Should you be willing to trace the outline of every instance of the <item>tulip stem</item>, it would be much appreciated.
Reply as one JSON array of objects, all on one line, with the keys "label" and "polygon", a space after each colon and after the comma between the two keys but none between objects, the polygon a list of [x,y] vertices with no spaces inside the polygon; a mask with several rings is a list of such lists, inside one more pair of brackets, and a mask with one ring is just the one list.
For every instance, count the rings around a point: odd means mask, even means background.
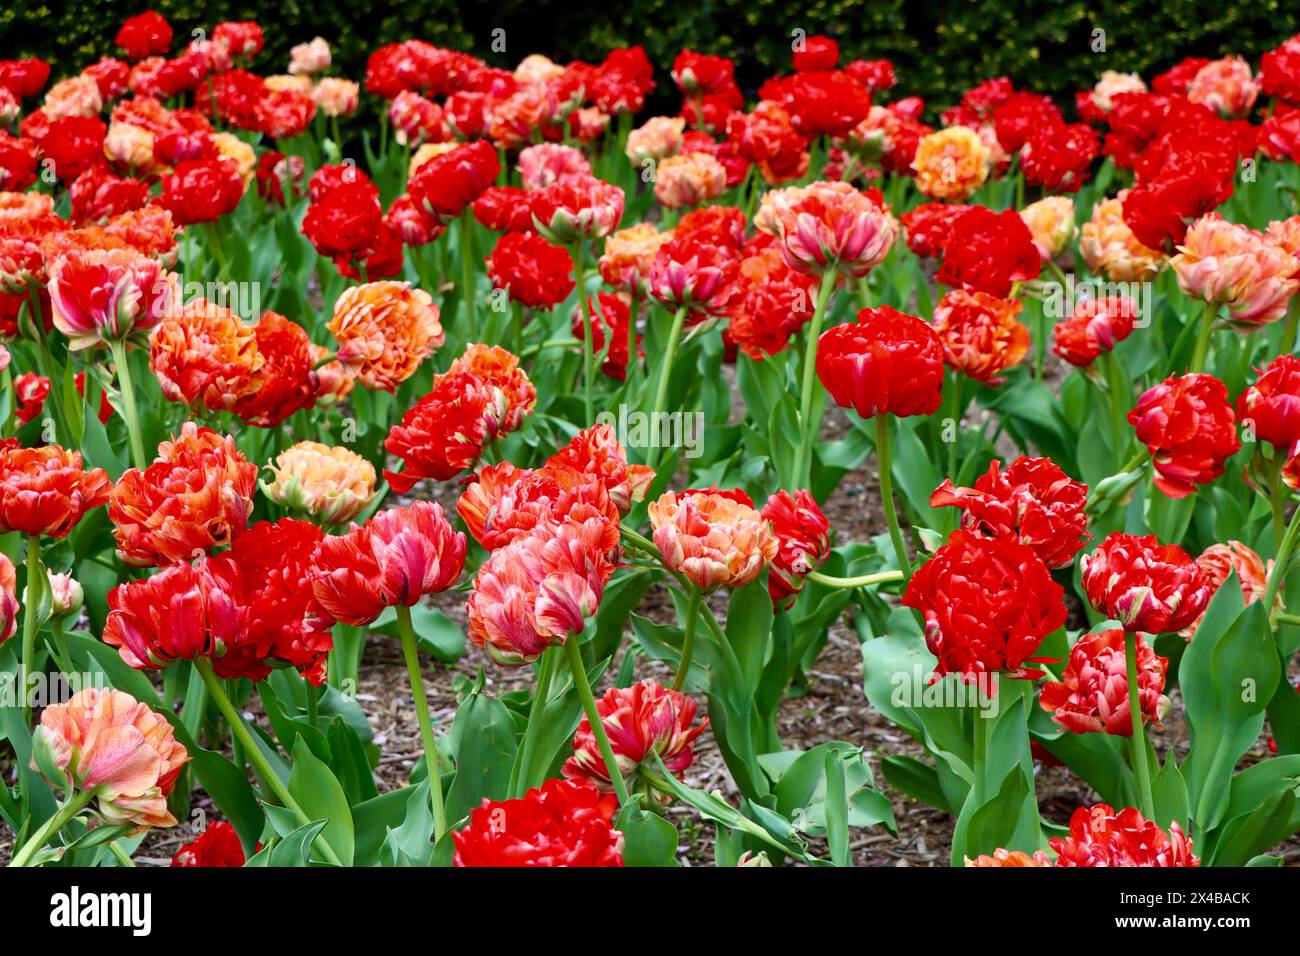
[{"label": "tulip stem", "polygon": [[35,640],[39,627],[38,615],[40,603],[40,580],[37,576],[44,574],[41,564],[39,535],[28,535],[26,549],[26,595],[23,619],[21,651],[23,710],[25,724],[30,725],[31,717],[32,675],[35,652]]},{"label": "tulip stem", "polygon": [[796,488],[810,487],[811,449],[818,430],[810,420],[819,339],[826,309],[837,275],[835,269],[829,269],[823,275],[816,297],[803,359],[802,378],[800,390],[799,423],[800,433],[790,486]]},{"label": "tulip stem", "polygon": [[[1105,351],[1101,357],[1107,381],[1108,402],[1110,411],[1113,461],[1119,461],[1128,444],[1127,413],[1125,392],[1132,389],[1113,351]],[[1127,397],[1131,399],[1131,392]]]},{"label": "tulip stem", "polygon": [[[210,660],[200,657],[194,659],[193,663],[209,693],[228,724],[232,733],[242,746],[246,756],[261,777],[284,806],[294,814],[302,825],[308,825],[313,822],[292,795],[286,785],[271,766],[260,746],[245,722],[230,700],[221,681],[214,673]],[[336,866],[343,866],[340,860],[322,832],[316,838],[315,842],[328,862]]]},{"label": "tulip stem", "polygon": [[473,243],[472,229],[474,220],[472,210],[468,207],[461,213],[459,231],[462,272],[461,282],[465,308],[466,324],[465,336],[477,337],[475,322]]},{"label": "tulip stem", "polygon": [[687,310],[686,306],[682,306],[676,311],[670,331],[659,376],[650,424],[654,428],[665,405],[670,377],[676,351],[683,327]]},{"label": "tulip stem", "polygon": [[566,656],[580,700],[603,759],[621,807],[627,806],[629,799],[627,788],[594,699],[583,661],[577,635],[569,635],[564,642]]},{"label": "tulip stem", "polygon": [[1155,815],[1150,769],[1148,762],[1146,731],[1141,712],[1138,680],[1137,653],[1138,634],[1126,631],[1125,638],[1127,685],[1132,728],[1130,738],[1133,767],[1138,783],[1140,807],[1144,816],[1154,821]]},{"label": "tulip stem", "polygon": [[403,651],[423,745],[434,819],[434,843],[441,839],[447,828],[446,815],[435,739],[417,653],[417,645],[409,607],[399,604],[396,609]]},{"label": "tulip stem", "polygon": [[87,806],[96,795],[97,789],[87,790],[72,794],[59,808],[15,854],[9,863],[11,867],[28,867],[33,856],[41,849],[78,813]]},{"label": "tulip stem", "polygon": [[700,605],[703,595],[702,590],[697,586],[692,585],[689,593],[681,655],[676,673],[671,684],[671,690],[680,691],[684,684],[689,670],[694,649],[696,628]]},{"label": "tulip stem", "polygon": [[585,265],[585,242],[579,238],[574,252],[576,287],[578,295],[578,306],[583,332],[583,374],[584,424],[593,424],[593,336],[592,321],[588,314],[584,271]]},{"label": "tulip stem", "polygon": [[1272,570],[1269,575],[1264,600],[1264,606],[1267,612],[1271,613],[1275,605],[1276,598],[1283,581],[1300,533],[1300,508],[1297,508],[1292,516],[1277,552]]},{"label": "tulip stem", "polygon": [[880,571],[853,577],[838,577],[824,574],[815,570],[807,573],[805,577],[810,580],[824,586],[843,589],[867,587],[873,585],[902,581],[904,577],[903,571],[896,570]]},{"label": "tulip stem", "polygon": [[889,419],[886,413],[881,412],[875,416],[876,426],[876,447],[879,475],[879,484],[889,532],[900,566],[905,577],[911,577],[911,567],[901,529],[893,496],[889,436]]},{"label": "tulip stem", "polygon": [[122,410],[128,430],[133,463],[134,467],[143,472],[147,465],[141,433],[137,408],[125,345],[120,341],[112,341],[110,348],[117,371],[117,379],[122,402]]},{"label": "tulip stem", "polygon": [[988,788],[986,784],[986,777],[989,745],[992,728],[996,718],[985,716],[977,707],[973,713],[973,759],[974,791],[976,799],[981,805],[988,799]]},{"label": "tulip stem", "polygon": [[1206,303],[1205,307],[1201,314],[1198,334],[1188,371],[1193,374],[1203,371],[1207,357],[1213,329],[1213,323],[1218,311],[1218,303]]}]

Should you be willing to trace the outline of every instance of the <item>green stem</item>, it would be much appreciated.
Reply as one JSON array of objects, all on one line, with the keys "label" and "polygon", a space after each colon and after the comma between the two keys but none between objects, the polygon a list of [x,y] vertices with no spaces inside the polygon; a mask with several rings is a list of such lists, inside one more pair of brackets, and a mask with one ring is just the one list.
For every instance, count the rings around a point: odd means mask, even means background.
[{"label": "green stem", "polygon": [[1127,445],[1129,436],[1126,417],[1127,411],[1127,403],[1124,399],[1125,391],[1128,386],[1117,358],[1112,351],[1105,351],[1101,359],[1103,363],[1107,381],[1108,401],[1111,421],[1112,443],[1112,452],[1115,461],[1119,461]]},{"label": "green stem", "polygon": [[677,311],[674,317],[661,366],[652,413],[651,426],[653,428],[665,406],[670,377],[676,351],[683,327],[687,310],[686,306],[681,306]]},{"label": "green stem", "polygon": [[1132,730],[1130,738],[1132,762],[1138,784],[1141,813],[1149,819],[1155,819],[1155,813],[1150,770],[1148,761],[1146,732],[1141,713],[1137,664],[1137,634],[1129,631],[1125,636],[1127,684]]},{"label": "green stem", "polygon": [[[211,697],[224,717],[234,736],[240,743],[247,758],[284,807],[294,814],[302,825],[307,825],[313,822],[298,803],[270,764],[249,728],[230,700],[220,679],[216,677],[210,661],[205,658],[195,658],[193,662],[195,668],[200,675]],[[322,833],[316,837],[316,842],[327,861],[336,866],[342,866],[341,861]]]},{"label": "green stem", "polygon": [[1275,622],[1279,624],[1286,624],[1292,626],[1300,626],[1300,615],[1288,612],[1280,611],[1275,614]]},{"label": "green stem", "polygon": [[805,575],[807,579],[828,587],[841,588],[860,588],[880,584],[902,581],[905,577],[902,571],[894,570],[875,572],[853,577],[838,577],[824,574],[815,570],[809,572]]},{"label": "green stem", "polygon": [[1272,613],[1278,592],[1285,577],[1287,568],[1296,545],[1297,538],[1300,534],[1300,508],[1296,508],[1288,525],[1277,553],[1272,571],[1269,575],[1264,601],[1266,612]]},{"label": "green stem", "polygon": [[318,710],[318,688],[309,682],[305,684],[307,719],[311,726],[317,726],[319,717]]},{"label": "green stem", "polygon": [[125,345],[120,341],[112,341],[110,348],[117,371],[118,389],[122,399],[122,410],[128,431],[133,463],[136,470],[145,471],[147,465],[141,433],[137,408]]},{"label": "green stem", "polygon": [[136,865],[131,857],[119,844],[115,839],[109,845],[112,852],[121,865],[125,867],[135,867]]},{"label": "green stem", "polygon": [[542,655],[539,661],[537,680],[527,723],[520,746],[519,754],[512,780],[510,795],[514,797],[522,797],[531,784],[531,780],[521,775],[528,772],[537,737],[540,732],[560,653],[558,649],[548,648]]},{"label": "green stem", "polygon": [[883,502],[890,535],[901,568],[905,577],[911,577],[911,568],[900,526],[895,503],[893,498],[889,436],[889,418],[887,413],[880,413],[875,416],[876,424],[876,447],[879,475],[880,492]]},{"label": "green stem", "polygon": [[791,487],[807,488],[810,483],[809,479],[812,443],[817,439],[816,429],[810,421],[813,391],[813,382],[816,377],[816,362],[818,346],[825,310],[834,286],[837,275],[836,270],[828,270],[823,276],[816,296],[813,315],[810,322],[803,360],[799,416],[800,435],[791,480]]},{"label": "green stem", "polygon": [[475,321],[476,304],[474,295],[473,228],[474,221],[471,209],[467,207],[461,214],[459,228],[462,274],[461,279],[462,293],[464,300],[466,323],[465,335],[470,338],[477,335]]},{"label": "green stem", "polygon": [[37,831],[17,852],[12,858],[9,867],[28,867],[33,856],[41,849],[79,812],[88,805],[98,792],[92,788],[70,796],[66,802]]},{"label": "green stem", "polygon": [[396,609],[408,678],[414,700],[424,752],[434,818],[434,843],[441,839],[447,828],[446,816],[435,740],[422,676],[419,665],[416,640],[411,620],[410,608],[399,604]]},{"label": "green stem", "polygon": [[37,575],[44,575],[40,557],[40,540],[38,535],[28,535],[26,547],[26,597],[23,618],[23,629],[21,643],[21,655],[23,710],[25,724],[30,725],[32,688],[31,683],[35,653],[35,640],[39,627],[38,615],[39,607],[40,579]]},{"label": "green stem", "polygon": [[602,756],[621,807],[627,805],[629,798],[628,791],[595,702],[583,662],[577,635],[569,635],[564,643],[566,656],[581,703]]},{"label": "green stem", "polygon": [[579,238],[574,252],[576,284],[578,299],[579,313],[583,330],[583,374],[584,424],[590,424],[594,421],[593,410],[593,330],[587,307],[585,283],[585,243]]},{"label": "green stem", "polygon": [[671,690],[680,691],[683,686],[690,667],[694,649],[696,627],[699,614],[699,609],[703,594],[702,590],[696,586],[691,586],[689,594],[681,655],[676,673],[671,684]]},{"label": "green stem", "polygon": [[984,716],[978,708],[973,711],[974,729],[974,743],[973,764],[974,786],[976,799],[982,804],[987,800],[988,794],[985,780],[990,739],[995,718]]},{"label": "green stem", "polygon": [[1206,303],[1201,315],[1197,338],[1189,367],[1189,373],[1197,373],[1203,371],[1207,357],[1213,329],[1213,323],[1218,311],[1218,303]]},{"label": "green stem", "polygon": [[948,418],[952,421],[954,429],[953,439],[948,445],[947,453],[948,477],[956,483],[957,475],[958,448],[960,443],[961,425],[961,401],[962,379],[961,373],[955,370],[949,370],[945,373],[949,376],[948,387],[945,392],[945,398],[949,399]]}]

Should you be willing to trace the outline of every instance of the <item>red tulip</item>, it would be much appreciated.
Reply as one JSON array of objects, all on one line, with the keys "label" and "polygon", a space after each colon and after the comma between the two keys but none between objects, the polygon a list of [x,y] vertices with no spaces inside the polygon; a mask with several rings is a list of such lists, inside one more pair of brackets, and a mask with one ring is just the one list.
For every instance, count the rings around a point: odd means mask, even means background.
[{"label": "red tulip", "polygon": [[920,318],[899,312],[888,306],[877,309],[867,308],[859,311],[856,322],[836,326],[821,334],[817,349],[816,367],[819,378],[838,405],[854,408],[861,417],[869,418],[883,412],[901,417],[932,414],[939,408],[944,374],[942,345],[936,332]]},{"label": "red tulip", "polygon": [[423,595],[444,591],[455,583],[464,566],[466,543],[464,533],[454,532],[437,504],[419,500],[406,507],[390,509],[377,514],[362,526],[352,525],[345,535],[325,538],[320,543],[312,586],[316,600],[333,619],[355,627],[373,622],[386,607],[414,606]]},{"label": "red tulip", "polygon": [[471,811],[468,825],[452,833],[454,848],[453,864],[458,867],[622,867],[623,835],[611,825],[619,806],[613,795],[604,795],[587,783],[549,779],[541,788],[529,790],[523,798],[500,801],[484,800],[481,806]]},{"label": "red tulip", "polygon": [[962,527],[973,533],[1016,540],[1032,549],[1050,569],[1068,566],[1088,540],[1086,512],[1087,487],[1071,479],[1050,459],[1021,456],[1003,470],[995,459],[990,465],[988,472],[976,480],[974,488],[957,488],[947,479],[932,493],[930,507],[956,506],[962,510]]},{"label": "red tulip", "polygon": [[1147,446],[1153,458],[1157,487],[1171,498],[1180,498],[1195,492],[1196,486],[1210,483],[1224,473],[1226,461],[1240,449],[1235,418],[1225,385],[1213,376],[1201,372],[1184,375],[1172,375],[1143,394],[1129,413],[1127,421],[1134,426],[1137,439]]},{"label": "red tulip", "polygon": [[[1060,681],[1047,681],[1041,687],[1039,701],[1041,707],[1052,715],[1055,721],[1073,733],[1095,732],[1130,737],[1133,732],[1126,668],[1125,631],[1113,628],[1081,636],[1071,649],[1067,664]],[[1163,694],[1168,660],[1155,654],[1151,646],[1139,635],[1135,635],[1140,707],[1144,721],[1158,725],[1171,704]]]},{"label": "red tulip", "polygon": [[1049,839],[1049,845],[1058,855],[1057,866],[1076,867],[1194,867],[1199,866],[1199,859],[1194,855],[1191,840],[1184,835],[1177,821],[1171,822],[1168,833],[1144,817],[1134,808],[1125,808],[1118,813],[1105,803],[1088,807],[1080,807],[1072,816],[1067,837]]},{"label": "red tulip", "polygon": [[927,645],[937,659],[935,674],[960,673],[969,681],[981,674],[1003,671],[1010,677],[1038,677],[1042,672],[1023,665],[1041,661],[1035,655],[1043,639],[1065,623],[1067,613],[1063,600],[1063,588],[1053,580],[1047,567],[1031,548],[1007,538],[986,538],[959,528],[911,578],[901,603],[923,612]]},{"label": "red tulip", "polygon": [[246,861],[245,854],[238,836],[231,824],[223,820],[209,824],[200,836],[181,847],[174,855],[171,864],[172,868],[201,867],[243,867]]},{"label": "red tulip", "polygon": [[1154,534],[1143,537],[1114,531],[1092,554],[1081,559],[1082,583],[1089,601],[1099,612],[1116,621],[1127,631],[1154,634],[1179,631],[1198,618],[1208,603],[1211,591],[1204,573],[1184,550],[1176,545],[1160,545]]},{"label": "red tulip", "polygon": [[1276,358],[1264,369],[1259,370],[1258,379],[1243,391],[1236,403],[1237,416],[1256,439],[1271,443],[1284,453],[1300,439],[1300,359],[1285,353]]},{"label": "red tulip", "polygon": [[809,491],[801,489],[792,494],[783,489],[771,496],[760,511],[761,516],[771,522],[778,544],[778,551],[769,566],[768,590],[775,606],[789,608],[803,587],[805,575],[821,566],[830,556],[830,522]]},{"label": "red tulip", "polygon": [[[656,759],[680,779],[694,760],[692,744],[709,723],[707,718],[693,727],[697,706],[690,697],[646,679],[626,688],[612,687],[595,704],[624,780],[635,781],[638,770],[645,764],[646,769],[658,773]],[[603,791],[612,792],[612,783],[588,719],[583,717],[573,738],[574,754],[564,763],[563,772],[565,778],[584,781]]]},{"label": "red tulip", "polygon": [[970,291],[982,291],[1001,298],[1008,298],[1013,284],[1038,277],[1042,261],[1028,228],[1015,209],[998,213],[981,206],[974,206],[953,221],[950,236],[945,248],[941,267],[936,277],[938,282]]}]

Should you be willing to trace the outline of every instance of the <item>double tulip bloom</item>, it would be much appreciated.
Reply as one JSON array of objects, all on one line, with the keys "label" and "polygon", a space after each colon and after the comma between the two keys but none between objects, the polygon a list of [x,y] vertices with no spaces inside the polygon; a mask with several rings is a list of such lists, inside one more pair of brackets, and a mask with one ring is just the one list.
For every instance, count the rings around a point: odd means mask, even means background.
[{"label": "double tulip bloom", "polygon": [[1127,418],[1137,437],[1150,451],[1156,473],[1155,482],[1158,488],[1171,498],[1181,498],[1193,493],[1198,485],[1208,484],[1224,473],[1227,460],[1240,449],[1235,417],[1225,385],[1213,376],[1201,372],[1179,376],[1172,375],[1140,396]]},{"label": "double tulip bloom", "polygon": [[162,567],[187,561],[227,544],[248,524],[257,478],[257,466],[247,461],[238,450],[233,439],[187,421],[176,439],[159,444],[157,459],[143,471],[128,469],[109,495],[109,517],[114,526],[118,557],[129,565]]},{"label": "double tulip bloom", "polygon": [[[1112,628],[1081,636],[1073,646],[1060,681],[1046,681],[1040,690],[1039,703],[1063,727],[1073,733],[1104,733],[1126,737],[1132,736],[1133,730],[1126,669],[1125,631]],[[1163,692],[1168,664],[1140,635],[1135,635],[1139,705],[1143,720],[1158,725],[1171,704]]]},{"label": "double tulip bloom", "polygon": [[269,466],[273,481],[261,484],[262,492],[272,501],[305,514],[324,524],[331,525],[345,524],[353,519],[373,501],[377,477],[373,465],[356,453],[341,447],[330,447],[313,441],[302,441],[279,454]]},{"label": "double tulip bloom", "polygon": [[1028,351],[1031,343],[1029,330],[1016,319],[1024,305],[1017,299],[1004,299],[981,292],[969,292],[956,288],[945,294],[935,308],[933,325],[943,344],[945,363],[976,381],[992,385],[1000,384],[1002,372],[1020,363]]},{"label": "double tulip bloom", "polygon": [[830,557],[830,522],[808,490],[801,489],[793,493],[782,489],[768,498],[760,513],[771,525],[779,546],[769,566],[768,589],[775,607],[789,608],[803,587],[806,575],[820,567]]},{"label": "double tulip bloom", "polygon": [[[707,719],[693,726],[696,712],[696,703],[687,696],[646,679],[626,688],[612,687],[595,704],[616,758],[621,775],[634,786],[641,767],[657,774],[656,758],[664,763],[664,767],[680,779],[694,760],[692,745],[707,726]],[[573,739],[574,754],[564,763],[563,773],[566,778],[588,782],[604,792],[613,792],[610,777],[588,719],[583,716]]]},{"label": "double tulip bloom", "polygon": [[820,336],[816,356],[816,371],[823,385],[840,407],[851,407],[864,419],[884,412],[900,417],[933,414],[940,406],[944,372],[942,343],[934,328],[919,318],[883,306],[877,309],[867,308],[859,312],[856,321],[831,328]]},{"label": "double tulip bloom", "polygon": [[1013,677],[1038,677],[1041,671],[1023,666],[1038,661],[1035,655],[1044,638],[1063,625],[1067,617],[1062,588],[1052,578],[1047,566],[1031,548],[1009,537],[985,537],[959,528],[909,580],[901,603],[923,614],[927,646],[937,658],[935,674],[958,673],[971,680],[981,673],[1004,672]]},{"label": "double tulip bloom", "polygon": [[1211,213],[1192,223],[1171,263],[1183,293],[1212,304],[1225,304],[1233,322],[1249,327],[1276,321],[1285,315],[1289,302],[1300,283],[1295,277],[1300,270],[1300,260],[1269,238],[1244,226],[1226,221],[1217,213]]},{"label": "double tulip bloom", "polygon": [[1177,545],[1161,545],[1154,535],[1139,536],[1114,531],[1090,554],[1082,559],[1082,584],[1091,605],[1110,620],[1117,621],[1125,631],[1155,634],[1180,631],[1199,618],[1209,601],[1211,590],[1202,569]]},{"label": "double tulip bloom", "polygon": [[710,592],[720,587],[738,588],[752,582],[776,556],[779,544],[768,522],[754,507],[752,500],[743,491],[710,489],[667,492],[649,506],[649,516],[653,531],[653,539],[667,568],[684,576],[703,591]]},{"label": "double tulip bloom", "polygon": [[861,278],[885,259],[898,233],[898,223],[883,205],[843,182],[816,182],[807,187],[784,190],[774,207],[774,222],[784,256],[790,267],[797,272],[820,275],[831,270],[852,278]]},{"label": "double tulip bloom", "polygon": [[337,357],[347,371],[368,389],[395,391],[445,339],[438,310],[428,292],[412,288],[406,282],[380,281],[349,287],[339,296],[327,327],[338,342]]},{"label": "double tulip bloom", "polygon": [[178,279],[157,260],[130,249],[71,250],[55,260],[50,268],[49,289],[55,327],[67,337],[73,350],[146,337],[149,329],[158,323],[179,297]]},{"label": "double tulip bloom", "polygon": [[365,525],[353,525],[345,535],[323,537],[317,553],[311,587],[316,601],[335,620],[355,627],[372,623],[386,607],[414,606],[424,595],[444,591],[455,583],[464,567],[466,540],[463,533],[453,531],[438,504],[420,500],[407,507],[387,509],[375,515]]},{"label": "double tulip bloom", "polygon": [[1082,807],[1076,810],[1070,821],[1068,837],[1049,839],[1049,845],[1058,855],[1056,866],[1075,867],[1125,866],[1140,867],[1199,867],[1199,859],[1194,855],[1191,840],[1184,835],[1177,821],[1171,822],[1167,833],[1155,823],[1144,818],[1137,809],[1130,807],[1117,812],[1105,803],[1088,808]]},{"label": "double tulip bloom", "polygon": [[32,769],[39,771],[48,782],[68,792],[92,796],[92,809],[108,824],[127,824],[138,830],[175,825],[177,821],[167,808],[167,799],[189,754],[174,738],[170,723],[122,690],[89,688],[74,695],[67,703],[45,707],[32,741]]},{"label": "double tulip bloom", "polygon": [[1016,540],[1032,549],[1049,568],[1067,567],[1088,540],[1086,512],[1087,487],[1069,477],[1050,459],[1021,456],[1004,469],[995,459],[972,488],[957,488],[947,479],[931,494],[930,507],[955,506],[962,510],[962,527],[975,534]]},{"label": "double tulip bloom", "polygon": [[[1267,592],[1269,576],[1273,573],[1273,560],[1266,562],[1250,547],[1238,541],[1230,540],[1225,543],[1208,546],[1195,560],[1197,567],[1203,572],[1211,600],[1231,573],[1236,573],[1244,604],[1249,604],[1263,599]],[[1179,631],[1181,636],[1191,640],[1205,616],[1201,615]],[[1270,612],[1283,609],[1283,598],[1280,588]]]},{"label": "double tulip bloom", "polygon": [[0,449],[0,529],[34,536],[65,537],[85,514],[108,501],[112,485],[104,469],[85,470],[80,453],[54,445],[35,448],[15,447]]},{"label": "double tulip bloom", "polygon": [[1076,305],[1071,315],[1057,323],[1053,333],[1055,354],[1075,366],[1086,367],[1104,353],[1111,352],[1117,343],[1127,338],[1135,328],[1140,317],[1137,303],[1125,296],[1086,297]]},{"label": "double tulip bloom", "polygon": [[542,524],[497,549],[479,569],[467,607],[467,628],[470,639],[502,666],[521,666],[537,659],[547,647],[561,644],[581,633],[596,612],[614,567],[608,551],[608,523],[597,518],[580,522],[571,520]]},{"label": "double tulip bloom", "polygon": [[518,799],[498,801],[484,800],[481,806],[471,811],[467,826],[451,833],[454,846],[453,864],[460,867],[622,867],[623,834],[612,826],[619,804],[613,794],[603,794],[589,783],[552,779]]}]

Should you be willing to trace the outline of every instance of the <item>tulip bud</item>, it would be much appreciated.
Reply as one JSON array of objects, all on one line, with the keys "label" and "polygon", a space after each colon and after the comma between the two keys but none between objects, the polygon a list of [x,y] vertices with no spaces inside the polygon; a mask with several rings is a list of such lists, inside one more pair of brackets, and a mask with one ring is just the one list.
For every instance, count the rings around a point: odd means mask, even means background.
[{"label": "tulip bud", "polygon": [[70,574],[59,574],[46,569],[52,596],[51,607],[53,614],[57,617],[75,617],[83,606],[84,594],[82,585]]}]

